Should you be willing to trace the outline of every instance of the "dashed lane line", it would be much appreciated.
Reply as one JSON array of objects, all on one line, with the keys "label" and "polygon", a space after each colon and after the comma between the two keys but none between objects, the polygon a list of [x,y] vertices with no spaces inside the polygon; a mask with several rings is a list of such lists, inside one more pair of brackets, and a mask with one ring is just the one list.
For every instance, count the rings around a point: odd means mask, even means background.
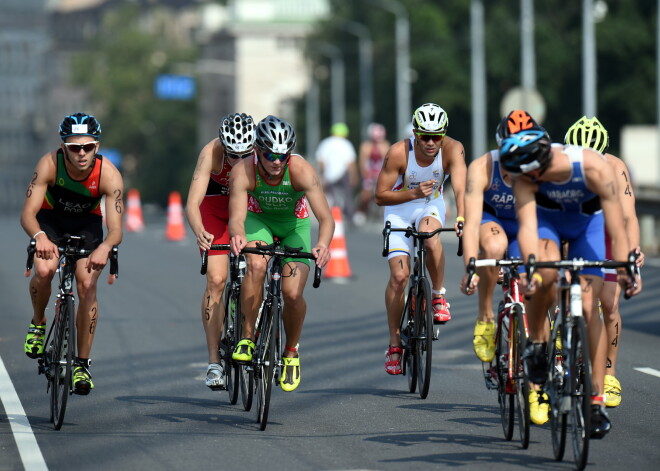
[{"label": "dashed lane line", "polygon": [[1,358],[0,359],[0,400],[3,405],[12,430],[22,463],[26,471],[40,471],[48,469],[42,454],[20,401],[14,387],[10,377]]},{"label": "dashed lane line", "polygon": [[633,368],[636,370],[643,373],[654,376],[659,377],[660,377],[660,371],[656,370],[652,368],[644,367],[640,367],[638,368]]}]

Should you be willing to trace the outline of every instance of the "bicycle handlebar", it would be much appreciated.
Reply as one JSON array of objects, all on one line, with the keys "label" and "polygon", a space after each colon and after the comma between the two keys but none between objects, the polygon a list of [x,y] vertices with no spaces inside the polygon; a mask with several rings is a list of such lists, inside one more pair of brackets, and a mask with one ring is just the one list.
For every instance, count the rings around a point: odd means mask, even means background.
[{"label": "bicycle handlebar", "polygon": [[[404,232],[405,237],[414,237],[422,240],[430,238],[441,232],[455,232],[455,228],[442,228],[442,227],[430,232],[421,232],[414,229],[411,225],[406,228],[391,228],[391,221],[386,221],[386,223],[382,233],[384,238],[382,256],[385,257],[389,254],[389,234],[392,232]],[[462,256],[463,250],[462,238],[457,234],[459,238],[457,256]],[[459,233],[462,233],[464,224],[462,222],[458,222]]]},{"label": "bicycle handlebar", "polygon": [[[537,262],[534,254],[530,255],[526,267],[529,279],[531,279],[534,273],[537,268],[556,268],[554,269],[564,268],[570,270],[580,270],[583,268],[625,268],[628,275],[633,281],[635,289],[637,286],[635,275],[637,271],[636,262],[638,255],[634,250],[629,253],[627,261],[592,261],[575,258],[571,260],[547,261]],[[630,298],[624,291],[624,299]]]},{"label": "bicycle handlebar", "polygon": [[[202,253],[202,263],[200,271],[200,275],[205,275],[207,271],[208,259],[208,250],[204,250]],[[230,250],[230,244],[212,244],[209,250]]]},{"label": "bicycle handlebar", "polygon": [[[291,258],[300,258],[312,260],[316,261],[316,256],[312,253],[302,251],[302,247],[295,248],[274,243],[269,245],[261,244],[251,247],[244,247],[241,252],[258,255],[271,256],[275,256]],[[313,284],[313,288],[319,288],[321,281],[321,268],[315,264],[315,270]]]},{"label": "bicycle handlebar", "polygon": [[[88,257],[94,250],[77,247],[84,240],[84,237],[65,235],[63,245],[58,245],[58,249],[61,258],[63,256],[74,257],[78,259]],[[36,252],[36,239],[32,238],[31,237],[27,250],[28,255],[26,265],[26,277],[34,266],[34,259]],[[110,275],[114,275],[118,279],[118,245],[113,246],[109,255],[110,267]]]},{"label": "bicycle handlebar", "polygon": [[468,276],[467,281],[467,286],[470,286],[473,277],[476,272],[476,268],[483,267],[501,267],[503,266],[514,267],[514,268],[524,264],[524,261],[521,259],[481,259],[477,261],[475,257],[471,257],[466,268],[466,272]]}]

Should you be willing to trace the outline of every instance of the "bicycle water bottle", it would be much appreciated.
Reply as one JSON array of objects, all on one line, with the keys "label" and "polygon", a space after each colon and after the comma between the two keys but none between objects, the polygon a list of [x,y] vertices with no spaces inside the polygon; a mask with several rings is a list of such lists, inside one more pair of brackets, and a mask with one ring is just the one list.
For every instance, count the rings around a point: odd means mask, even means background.
[{"label": "bicycle water bottle", "polygon": [[582,290],[580,284],[570,284],[570,305],[571,315],[576,317],[583,315],[582,310]]}]

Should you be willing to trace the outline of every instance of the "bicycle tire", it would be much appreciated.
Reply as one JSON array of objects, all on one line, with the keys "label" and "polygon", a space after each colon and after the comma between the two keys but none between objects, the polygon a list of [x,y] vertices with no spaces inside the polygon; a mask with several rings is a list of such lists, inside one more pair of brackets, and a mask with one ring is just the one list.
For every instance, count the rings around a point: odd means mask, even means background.
[{"label": "bicycle tire", "polygon": [[223,368],[226,388],[228,392],[229,400],[230,404],[234,405],[238,402],[239,386],[238,378],[239,374],[239,365],[231,359],[236,343],[236,337],[237,321],[238,317],[237,312],[240,312],[240,299],[232,291],[229,282],[225,289],[225,316],[220,344],[220,361]]},{"label": "bicycle tire", "polygon": [[495,359],[497,377],[498,379],[498,400],[502,427],[505,439],[508,441],[512,440],[513,434],[515,413],[514,400],[514,394],[507,392],[507,384],[511,388],[511,383],[509,380],[508,369],[510,354],[509,346],[510,342],[509,338],[510,334],[509,329],[505,323],[504,303],[500,302],[498,309],[498,321],[499,325],[497,331]]},{"label": "bicycle tire", "polygon": [[269,311],[264,324],[265,329],[261,329],[260,341],[262,346],[261,351],[258,380],[260,384],[258,398],[258,409],[257,416],[261,431],[265,430],[268,422],[269,409],[274,380],[275,364],[276,343],[279,333],[279,304],[275,301],[268,303]]},{"label": "bicycle tire", "polygon": [[574,458],[578,470],[583,470],[587,464],[589,447],[590,432],[591,394],[592,386],[588,339],[585,321],[583,317],[574,317],[572,321],[571,351],[573,356],[571,363],[571,427]]},{"label": "bicycle tire", "polygon": [[403,374],[407,375],[408,389],[410,393],[415,393],[417,386],[417,360],[415,336],[414,296],[412,288],[410,288],[406,301],[400,327],[400,332],[402,332],[402,343],[403,351],[402,364]]},{"label": "bicycle tire", "polygon": [[71,390],[71,381],[74,345],[75,339],[75,308],[72,298],[65,297],[59,306],[53,342],[53,347],[51,351],[51,365],[50,363],[52,381],[51,388],[51,419],[55,430],[60,430],[63,424],[67,404],[67,400]]},{"label": "bicycle tire", "polygon": [[416,306],[415,341],[417,362],[419,394],[423,400],[428,396],[430,385],[432,362],[433,322],[433,314],[431,304],[431,289],[427,278],[422,278],[418,281],[417,288]]},{"label": "bicycle tire", "polygon": [[524,375],[522,363],[522,353],[527,341],[527,335],[524,316],[524,310],[520,304],[516,304],[512,308],[514,312],[516,327],[515,331],[513,332],[514,340],[512,351],[512,362],[513,362],[516,381],[516,392],[515,399],[519,433],[522,448],[527,449],[529,445],[530,429],[530,415],[529,400],[530,388],[529,383]]},{"label": "bicycle tire", "polygon": [[562,461],[565,453],[567,422],[566,412],[562,410],[562,400],[564,396],[565,378],[566,367],[564,361],[564,357],[560,347],[564,345],[561,336],[561,313],[555,318],[553,329],[551,333],[549,348],[549,376],[544,387],[550,401],[549,419],[550,419],[553,450],[553,454],[556,461]]}]

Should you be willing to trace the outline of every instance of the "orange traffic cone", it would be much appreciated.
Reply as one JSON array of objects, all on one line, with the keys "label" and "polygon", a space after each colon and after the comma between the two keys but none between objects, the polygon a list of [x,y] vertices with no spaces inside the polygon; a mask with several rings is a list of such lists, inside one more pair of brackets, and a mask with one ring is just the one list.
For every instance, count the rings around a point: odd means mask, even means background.
[{"label": "orange traffic cone", "polygon": [[344,234],[344,227],[342,213],[340,207],[334,206],[332,209],[332,213],[335,223],[335,228],[334,235],[329,248],[331,254],[331,258],[327,265],[324,273],[326,278],[333,278],[338,279],[335,281],[346,280],[352,276],[347,254],[346,244]]},{"label": "orange traffic cone", "polygon": [[127,198],[126,218],[125,227],[127,232],[141,232],[144,228],[144,222],[141,205],[140,195],[138,189],[131,189],[128,191]]},{"label": "orange traffic cone", "polygon": [[178,241],[184,239],[186,235],[184,224],[183,212],[180,192],[174,191],[169,194],[168,210],[167,215],[166,238],[171,241]]}]

